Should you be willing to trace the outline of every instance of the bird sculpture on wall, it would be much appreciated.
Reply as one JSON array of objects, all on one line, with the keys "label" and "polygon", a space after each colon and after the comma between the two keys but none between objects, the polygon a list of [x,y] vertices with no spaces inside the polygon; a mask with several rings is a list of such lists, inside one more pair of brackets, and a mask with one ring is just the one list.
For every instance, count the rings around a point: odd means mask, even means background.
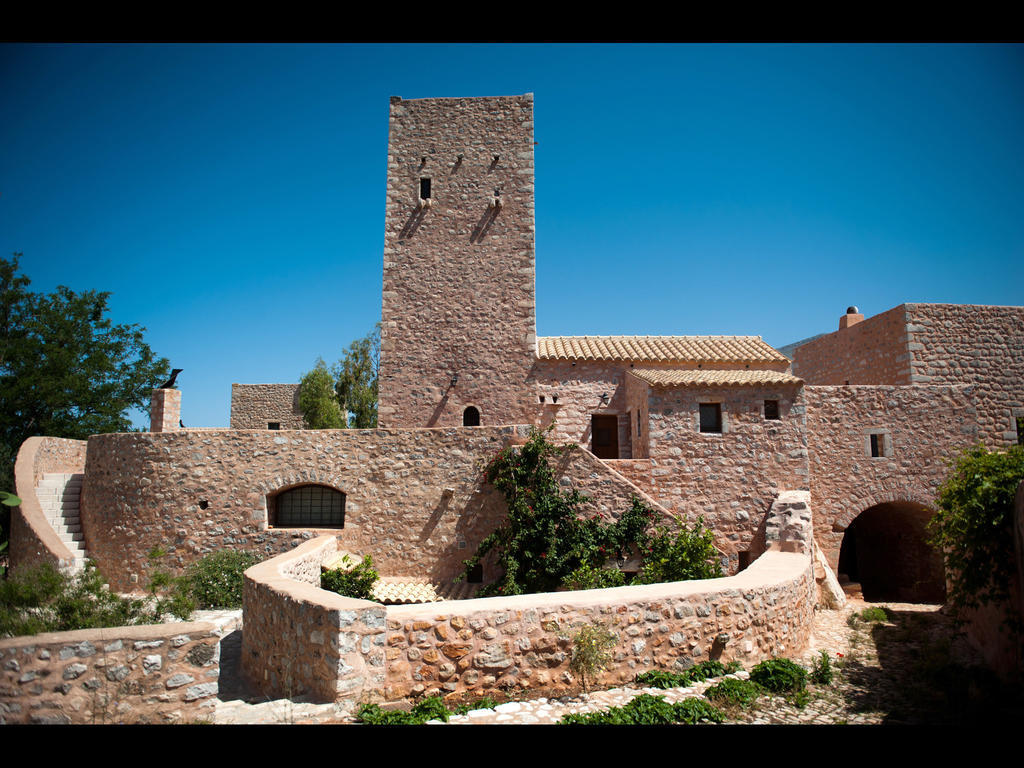
[{"label": "bird sculpture on wall", "polygon": [[170,378],[164,383],[157,388],[164,389],[170,389],[174,387],[176,379],[179,373],[183,372],[183,369],[173,369]]}]

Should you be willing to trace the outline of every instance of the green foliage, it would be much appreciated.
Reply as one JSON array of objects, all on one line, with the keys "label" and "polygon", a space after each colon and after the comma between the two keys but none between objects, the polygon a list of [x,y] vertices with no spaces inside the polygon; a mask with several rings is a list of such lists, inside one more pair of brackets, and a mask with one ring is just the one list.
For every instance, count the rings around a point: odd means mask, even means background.
[{"label": "green foliage", "polygon": [[187,568],[185,576],[191,594],[202,609],[224,608],[228,609],[241,608],[244,579],[242,574],[250,567],[261,562],[261,557],[253,552],[225,550],[207,555]]},{"label": "green foliage", "polygon": [[335,429],[344,428],[345,424],[342,412],[334,392],[334,381],[330,372],[322,359],[318,359],[313,370],[304,374],[300,381],[299,406],[307,429]]},{"label": "green foliage", "polygon": [[81,629],[157,623],[160,619],[157,613],[147,605],[147,601],[121,597],[109,590],[93,564],[88,562],[85,570],[74,576],[66,576],[50,565],[45,564],[0,581],[0,637],[5,637]]},{"label": "green foliage", "polygon": [[663,697],[640,694],[622,707],[614,707],[604,711],[581,714],[567,714],[561,719],[560,724],[577,725],[661,725],[679,723],[687,724],[708,723],[721,723],[725,717],[719,710],[700,699],[690,698],[670,705]]},{"label": "green foliage", "polygon": [[737,706],[743,708],[747,708],[753,705],[762,692],[761,686],[751,680],[741,680],[734,678],[726,678],[719,683],[707,689],[705,693],[707,699],[720,706]]},{"label": "green foliage", "polygon": [[626,581],[625,574],[617,568],[598,568],[585,563],[567,575],[562,586],[571,591],[615,587],[624,585]]},{"label": "green foliage", "polygon": [[716,660],[706,660],[682,672],[674,673],[662,670],[651,670],[637,675],[635,680],[639,685],[664,689],[679,687],[688,687],[694,683],[727,674],[736,670],[736,668],[729,668]]},{"label": "green foliage", "polygon": [[335,390],[340,407],[348,413],[349,427],[358,429],[377,428],[378,379],[380,352],[380,335],[381,327],[379,322],[366,337],[352,342],[344,356],[332,369],[335,380]]},{"label": "green foliage", "polygon": [[826,686],[832,684],[834,675],[830,657],[827,651],[822,650],[819,656],[815,661],[810,676],[811,681],[816,685],[821,685]]},{"label": "green foliage", "polygon": [[[25,439],[36,434],[84,440],[92,434],[129,431],[132,424],[126,413],[132,409],[147,411],[152,390],[169,372],[168,360],[155,357],[143,338],[144,329],[137,325],[114,325],[107,316],[110,293],[89,291],[78,294],[61,285],[52,295],[28,291],[30,279],[18,273],[20,253],[11,260],[0,259],[0,487],[13,487],[13,467],[17,452]],[[7,530],[6,514],[0,525]]]},{"label": "green foliage", "polygon": [[408,712],[397,710],[387,711],[382,709],[376,704],[368,704],[361,706],[356,715],[358,722],[374,725],[421,725],[430,720],[440,720],[447,723],[451,714],[447,709],[440,697],[428,697],[419,702]]},{"label": "green foliage", "polygon": [[1024,476],[1024,446],[1014,446],[1006,450],[990,452],[980,444],[962,452],[950,462],[950,471],[939,491],[937,502],[938,510],[929,523],[929,544],[944,553],[950,603],[957,612],[991,603],[1001,603],[1009,599],[1009,588],[1015,577],[1013,531],[1014,496]]},{"label": "green foliage", "polygon": [[[344,568],[332,569],[321,574],[321,588],[346,596],[360,599],[373,600],[372,589],[379,577],[378,573],[373,567],[371,555],[366,555],[361,562],[347,570]],[[349,559],[346,555],[344,561],[347,566]]]},{"label": "green foliage", "polygon": [[464,715],[471,711],[482,709],[493,709],[501,703],[487,695],[477,700],[458,705],[454,711],[455,714]]},{"label": "green foliage", "polygon": [[885,607],[875,606],[863,609],[859,614],[859,618],[866,622],[887,622],[890,618],[888,613]]},{"label": "green foliage", "polygon": [[[0,519],[0,556],[7,549],[8,545],[7,536],[5,532],[9,521],[9,513],[5,513]],[[11,493],[0,491],[0,504],[6,507],[10,507],[17,506],[21,504],[20,498]],[[6,574],[6,568],[0,564],[0,579]]]},{"label": "green foliage", "polygon": [[703,519],[699,518],[691,528],[680,522],[674,534],[660,527],[655,535],[647,537],[643,544],[643,563],[641,571],[635,581],[640,584],[647,584],[688,580],[717,578],[723,575],[717,552],[713,544],[713,533],[703,528]]},{"label": "green foliage", "polygon": [[774,658],[760,663],[751,670],[750,680],[761,686],[765,689],[774,693],[794,693],[802,690],[806,687],[807,671],[797,664],[786,658]]},{"label": "green foliage", "polygon": [[573,638],[573,645],[570,662],[570,670],[580,677],[584,690],[588,690],[588,686],[600,673],[606,669],[612,658],[612,652],[617,642],[617,636],[604,626],[588,624],[582,626]]}]

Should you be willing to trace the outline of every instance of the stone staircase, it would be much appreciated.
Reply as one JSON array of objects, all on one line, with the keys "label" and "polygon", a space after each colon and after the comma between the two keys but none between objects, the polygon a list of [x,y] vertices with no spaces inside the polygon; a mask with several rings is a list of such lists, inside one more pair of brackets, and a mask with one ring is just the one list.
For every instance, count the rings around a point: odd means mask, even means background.
[{"label": "stone staircase", "polygon": [[72,572],[81,572],[88,556],[81,527],[79,512],[79,501],[84,473],[49,473],[44,475],[36,491],[39,502],[46,518],[63,542],[68,546],[75,558]]}]

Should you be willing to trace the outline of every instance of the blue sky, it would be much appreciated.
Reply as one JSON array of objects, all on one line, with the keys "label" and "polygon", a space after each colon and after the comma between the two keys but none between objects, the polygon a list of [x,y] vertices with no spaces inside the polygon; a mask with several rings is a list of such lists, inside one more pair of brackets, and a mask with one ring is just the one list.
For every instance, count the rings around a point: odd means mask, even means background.
[{"label": "blue sky", "polygon": [[113,320],[141,324],[154,351],[182,369],[183,419],[188,426],[227,426],[231,383],[294,382],[322,356],[331,363],[380,317],[388,101],[391,94],[409,98],[535,93],[538,334],[759,334],[776,347],[834,328],[849,303],[872,315],[906,301],[1007,304],[1024,302],[1024,45],[0,45],[0,250],[24,253],[20,266],[38,292],[58,286],[111,291]]}]

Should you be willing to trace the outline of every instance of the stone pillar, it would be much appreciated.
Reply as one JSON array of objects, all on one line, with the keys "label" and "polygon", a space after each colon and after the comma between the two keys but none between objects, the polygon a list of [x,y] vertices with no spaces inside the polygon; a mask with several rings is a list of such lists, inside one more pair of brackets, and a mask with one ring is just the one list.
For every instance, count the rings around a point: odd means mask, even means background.
[{"label": "stone pillar", "polygon": [[152,394],[150,411],[151,421],[150,432],[167,432],[180,430],[181,391],[172,389],[154,389]]},{"label": "stone pillar", "polygon": [[849,306],[846,314],[840,317],[839,322],[839,329],[845,329],[863,321],[865,316],[859,312],[857,306]]}]

